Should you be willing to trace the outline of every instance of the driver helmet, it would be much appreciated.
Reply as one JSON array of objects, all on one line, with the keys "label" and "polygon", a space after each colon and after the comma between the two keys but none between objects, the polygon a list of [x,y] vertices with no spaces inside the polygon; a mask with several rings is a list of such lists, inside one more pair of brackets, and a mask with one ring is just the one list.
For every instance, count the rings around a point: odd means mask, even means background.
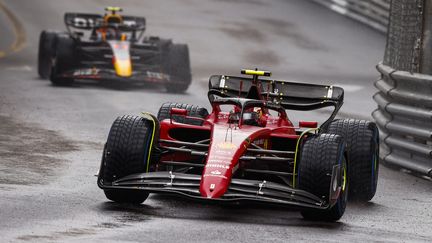
[{"label": "driver helmet", "polygon": [[104,17],[104,25],[107,26],[108,26],[116,24],[122,24],[123,22],[123,17],[121,15],[115,14],[106,14]]},{"label": "driver helmet", "polygon": [[243,124],[248,125],[259,126],[260,122],[260,115],[259,113],[254,111],[249,111],[251,112],[244,112],[243,115]]},{"label": "driver helmet", "polygon": [[108,13],[105,14],[103,18],[104,25],[106,26],[118,24],[122,24],[123,22],[123,17],[120,15],[116,13],[122,11],[122,8],[118,7],[114,7],[108,6],[110,7],[106,7],[105,9]]}]

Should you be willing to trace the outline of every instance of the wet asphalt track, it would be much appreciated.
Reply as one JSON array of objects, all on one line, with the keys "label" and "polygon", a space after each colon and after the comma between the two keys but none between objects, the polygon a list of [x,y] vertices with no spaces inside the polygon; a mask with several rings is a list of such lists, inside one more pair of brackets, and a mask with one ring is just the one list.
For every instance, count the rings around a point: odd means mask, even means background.
[{"label": "wet asphalt track", "polygon": [[[126,114],[136,114],[143,110],[155,113],[162,102],[171,101],[198,104],[209,107],[206,98],[207,77],[217,73],[237,74],[242,67],[258,67],[273,71],[275,78],[339,84],[346,89],[346,101],[340,115],[369,119],[375,105],[371,98],[374,92],[373,83],[377,75],[374,66],[382,57],[386,38],[375,31],[304,0],[212,0],[154,1],[131,0],[124,1],[4,0],[5,4],[19,19],[24,26],[27,39],[25,48],[0,59],[0,242],[106,242],[129,241],[152,242],[280,242],[296,241],[365,242],[371,241],[390,242],[430,242],[432,238],[431,182],[381,166],[378,193],[370,204],[350,204],[344,216],[338,223],[321,223],[304,221],[297,212],[268,206],[245,205],[237,206],[204,205],[190,201],[167,196],[153,195],[141,206],[120,205],[106,200],[93,175],[98,169],[102,147],[115,116]],[[155,87],[126,85],[122,83],[79,83],[71,87],[53,87],[49,81],[38,79],[36,71],[36,58],[39,32],[43,29],[63,29],[62,15],[66,11],[100,12],[105,5],[119,5],[125,8],[127,14],[146,15],[148,22],[147,34],[173,38],[175,42],[188,43],[190,47],[194,82],[185,95],[168,94],[161,88]],[[15,39],[13,26],[0,11],[0,51],[8,50]],[[307,118],[317,118],[321,113],[306,114]]]}]

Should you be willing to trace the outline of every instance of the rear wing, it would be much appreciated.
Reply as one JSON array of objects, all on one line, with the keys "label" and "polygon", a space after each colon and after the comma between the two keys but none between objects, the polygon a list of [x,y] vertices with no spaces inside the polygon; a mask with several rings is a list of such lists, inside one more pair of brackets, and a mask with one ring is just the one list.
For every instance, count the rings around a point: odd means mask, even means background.
[{"label": "rear wing", "polygon": [[[343,103],[344,91],[341,87],[326,85],[321,85],[284,81],[259,79],[259,89],[264,100],[271,101],[280,105],[286,109],[297,110],[313,110],[329,106],[340,107]],[[226,97],[238,97],[247,98],[250,89],[253,84],[253,79],[251,78],[217,75],[212,75],[209,80],[209,90],[214,90]]]},{"label": "rear wing", "polygon": [[65,25],[68,27],[85,30],[90,30],[96,27],[101,25],[103,21],[103,16],[101,15],[95,14],[75,13],[65,13],[64,17]]},{"label": "rear wing", "polygon": [[[65,13],[64,17],[64,21],[67,28],[74,28],[84,30],[91,30],[95,28],[103,27],[103,16],[98,14],[74,13]],[[126,16],[122,16],[123,20],[123,23],[115,26],[116,27],[123,31],[144,31],[146,26],[146,21],[144,17]]]}]

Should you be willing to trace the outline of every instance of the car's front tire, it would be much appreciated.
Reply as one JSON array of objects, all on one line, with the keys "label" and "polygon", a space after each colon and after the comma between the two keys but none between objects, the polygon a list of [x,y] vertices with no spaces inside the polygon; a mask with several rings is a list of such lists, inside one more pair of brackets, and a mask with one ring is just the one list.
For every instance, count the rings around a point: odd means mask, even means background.
[{"label": "car's front tire", "polygon": [[[144,173],[154,170],[152,163],[152,151],[155,145],[154,143],[157,139],[157,122],[153,120],[138,116],[130,116],[126,115],[117,118],[114,122],[110,130],[103,156],[102,164],[103,168],[101,171],[104,185],[109,186],[115,181],[125,176],[137,173]],[[107,198],[113,201],[123,203],[133,203],[137,204],[141,203],[148,197],[149,193],[143,191],[130,189],[103,189]]]},{"label": "car's front tire", "polygon": [[338,199],[335,205],[328,210],[316,209],[305,209],[300,211],[302,215],[306,220],[334,221],[338,220],[343,216],[346,207],[348,191],[348,182],[346,170],[347,166],[345,155],[345,145],[343,137],[333,134],[320,134],[318,135],[311,135],[306,138],[301,150],[300,155],[298,173],[298,187],[319,197],[328,202],[331,201],[329,197],[332,183],[331,178],[333,168],[336,164],[341,166],[341,191]]}]

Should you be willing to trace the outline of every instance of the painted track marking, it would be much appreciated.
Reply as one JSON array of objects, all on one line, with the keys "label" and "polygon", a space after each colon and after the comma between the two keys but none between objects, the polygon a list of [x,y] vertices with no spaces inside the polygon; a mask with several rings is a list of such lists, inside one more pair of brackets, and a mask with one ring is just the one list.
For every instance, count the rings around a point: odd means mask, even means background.
[{"label": "painted track marking", "polygon": [[22,24],[12,11],[8,9],[4,3],[0,0],[0,11],[3,11],[5,15],[10,21],[12,24],[12,28],[14,32],[15,36],[15,40],[14,41],[8,49],[4,51],[0,51],[0,58],[5,57],[8,53],[13,52],[17,52],[21,50],[25,47],[27,36],[26,38],[26,33],[23,25]]}]

